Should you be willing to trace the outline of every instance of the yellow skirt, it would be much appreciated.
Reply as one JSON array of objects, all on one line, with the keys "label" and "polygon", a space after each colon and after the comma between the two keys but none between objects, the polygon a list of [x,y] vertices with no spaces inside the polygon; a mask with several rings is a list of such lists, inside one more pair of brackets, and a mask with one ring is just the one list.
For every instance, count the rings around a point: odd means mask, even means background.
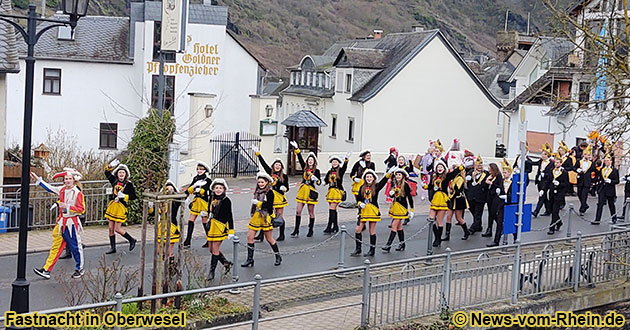
[{"label": "yellow skirt", "polygon": [[210,221],[210,227],[206,236],[207,241],[222,241],[227,239],[229,230],[228,225],[213,218]]},{"label": "yellow skirt", "polygon": [[409,216],[408,210],[401,203],[397,202],[393,202],[390,208],[389,212],[389,216],[393,219],[407,219]]},{"label": "yellow skirt", "polygon": [[380,212],[378,208],[374,205],[370,203],[369,203],[367,204],[366,204],[365,208],[361,209],[360,216],[360,221],[363,222],[377,222],[381,221]]},{"label": "yellow skirt", "polygon": [[199,197],[195,197],[191,203],[190,206],[190,214],[197,216],[203,211],[208,211],[208,202],[203,199]]},{"label": "yellow skirt", "polygon": [[[170,226],[170,243],[174,243],[179,242],[180,237],[180,233],[179,226],[169,222]],[[160,243],[162,243],[162,239],[166,239],[167,234],[166,232],[162,232],[162,224],[158,222],[158,234],[159,232],[158,241]]]},{"label": "yellow skirt", "polygon": [[256,231],[260,230],[265,231],[269,231],[273,229],[273,227],[271,223],[271,216],[269,215],[268,214],[265,220],[260,212],[255,212],[255,213],[250,220],[248,227],[250,229]]},{"label": "yellow skirt", "polygon": [[430,209],[439,211],[442,210],[448,210],[448,197],[444,192],[440,191],[436,191],[433,196],[431,203]]},{"label": "yellow skirt", "polygon": [[319,203],[318,202],[317,199],[311,199],[310,196],[310,192],[312,191],[316,191],[315,189],[310,186],[306,184],[302,183],[299,188],[298,193],[297,191],[296,201],[299,203],[315,205]]},{"label": "yellow skirt", "polygon": [[352,188],[352,194],[354,195],[358,195],[360,191],[361,186],[363,185],[364,181],[361,179],[358,183],[353,181]]},{"label": "yellow skirt", "polygon": [[127,218],[127,209],[121,202],[117,202],[113,200],[111,200],[108,205],[105,214],[105,218],[109,220],[122,223],[126,222]]},{"label": "yellow skirt", "polygon": [[285,195],[277,191],[273,190],[274,196],[273,208],[283,208],[289,205]]},{"label": "yellow skirt", "polygon": [[328,193],[327,191],[326,199],[328,203],[341,203],[342,201],[342,197],[343,193],[341,189],[335,188],[329,188]]}]

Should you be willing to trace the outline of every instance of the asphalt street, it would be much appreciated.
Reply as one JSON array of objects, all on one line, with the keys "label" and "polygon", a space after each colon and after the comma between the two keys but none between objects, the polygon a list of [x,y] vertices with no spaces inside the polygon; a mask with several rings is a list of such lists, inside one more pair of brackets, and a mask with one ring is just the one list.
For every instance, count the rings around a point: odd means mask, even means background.
[{"label": "asphalt street", "polygon": [[[327,203],[320,203],[316,208],[317,219],[314,237],[306,238],[308,216],[303,212],[302,228],[299,238],[292,238],[288,236],[292,229],[295,210],[294,196],[297,189],[292,189],[292,193],[289,197],[290,203],[285,212],[287,222],[287,239],[283,242],[279,242],[280,251],[284,254],[282,266],[273,266],[274,259],[272,255],[260,252],[255,253],[255,266],[251,268],[239,268],[240,281],[252,280],[255,274],[260,274],[266,279],[332,269],[336,268],[339,260],[339,236],[312,250],[301,252],[331,237],[322,233],[328,217]],[[39,310],[69,305],[64,298],[64,289],[58,278],[64,276],[70,277],[74,268],[73,259],[60,260],[55,267],[52,280],[45,280],[35,275],[31,269],[41,267],[47,257],[47,253],[31,253],[27,259],[27,277],[30,282],[30,310]],[[427,237],[427,230],[408,242],[405,252],[392,251],[384,254],[379,247],[374,257],[370,258],[373,263],[383,262],[426,255]],[[0,311],[5,311],[10,307],[11,283],[15,278],[16,255],[0,257]],[[461,240],[462,232],[460,226],[453,226],[451,240],[434,249],[434,253],[443,252],[446,247],[450,247],[453,251],[483,247],[490,242],[491,238],[483,238],[477,233],[466,241]],[[573,216],[572,232],[593,233],[609,231],[608,222],[610,218],[605,208],[602,224],[595,227],[586,221],[594,219],[596,199],[590,196],[589,202],[591,206],[583,218]],[[365,258],[356,258],[349,256],[356,246],[352,240],[356,219],[356,209],[342,209],[340,213],[340,224],[346,224],[350,236],[346,236],[345,266],[361,265]],[[416,196],[417,216],[404,228],[407,238],[423,228],[426,223],[428,204]],[[123,264],[139,268],[140,252],[139,246],[132,252],[127,251],[127,245],[119,241],[119,254],[106,256],[108,263],[119,257]],[[544,240],[549,238],[544,227],[550,223],[550,217],[533,218],[532,228],[541,230],[523,234],[523,242]],[[98,266],[98,260],[108,248],[104,247],[91,247],[84,250],[86,271],[94,271]],[[248,207],[235,208],[237,234],[244,242],[248,213]],[[208,250],[202,249],[203,239],[199,237],[193,241],[193,246],[189,253],[200,257],[205,263],[205,269],[209,268],[210,259]],[[390,230],[387,225],[391,221],[386,217],[377,225],[378,247],[385,244]],[[153,260],[152,244],[148,244],[147,252],[145,287],[150,288],[150,277]],[[234,205],[247,205],[252,196],[248,194],[231,195]],[[233,242],[225,241],[222,249],[228,259],[232,259]],[[535,190],[531,186],[528,190],[528,202],[535,202]],[[271,251],[267,242],[256,244],[256,249]],[[565,226],[552,237],[566,237],[566,220]],[[246,258],[246,250],[241,246],[239,249],[240,263]],[[387,214],[388,205],[383,201],[380,208],[382,213]],[[230,282],[230,278],[215,279],[214,284]],[[473,219],[468,211],[465,216],[469,226]],[[576,197],[567,197],[567,203],[577,203]],[[369,242],[369,234],[364,232],[364,242]],[[622,199],[618,198],[618,209],[620,214]],[[566,219],[566,209],[560,212]],[[486,224],[486,218],[484,214],[484,229]],[[219,265],[217,273],[223,269]],[[73,280],[79,285],[80,280]]]}]

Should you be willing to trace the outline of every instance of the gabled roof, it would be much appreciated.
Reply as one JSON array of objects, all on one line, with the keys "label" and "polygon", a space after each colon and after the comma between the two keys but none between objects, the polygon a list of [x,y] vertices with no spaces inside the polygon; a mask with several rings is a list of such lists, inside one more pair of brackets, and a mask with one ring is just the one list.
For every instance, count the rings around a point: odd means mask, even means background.
[{"label": "gabled roof", "polygon": [[303,127],[307,127],[311,128],[316,127],[327,127],[327,124],[318,116],[310,110],[300,110],[288,116],[281,124],[286,126]]},{"label": "gabled roof", "polygon": [[361,48],[349,47],[347,48],[342,48],[339,54],[334,61],[333,66],[338,67],[368,68],[377,69],[384,68],[388,63],[389,50],[366,48]]},{"label": "gabled roof", "polygon": [[[42,35],[35,47],[36,58],[45,59],[70,60],[79,61],[133,64],[132,59],[128,56],[129,34],[129,18],[123,17],[88,16],[80,18],[74,32],[74,40],[59,40],[56,27]],[[27,50],[25,43],[18,43],[19,55],[25,55]],[[54,19],[67,19],[66,15],[54,15]],[[49,22],[42,22],[40,27],[53,24]]]},{"label": "gabled roof", "polygon": [[566,65],[568,56],[576,47],[572,41],[566,38],[546,37],[540,36],[534,43],[525,56],[513,72],[509,80],[510,81],[514,80],[516,76],[523,67],[528,59],[533,56],[534,52],[537,52],[539,48],[543,48],[547,57],[551,59],[552,63],[551,66],[555,66],[560,67]]},{"label": "gabled roof", "polygon": [[289,85],[286,89],[282,90],[281,94],[289,94],[304,95],[323,98],[330,98],[334,96],[334,90],[330,89],[322,88],[314,88],[305,86],[295,85]]},{"label": "gabled roof", "polygon": [[583,72],[583,70],[579,68],[567,67],[556,67],[549,70],[507,105],[501,110],[507,112],[513,112],[517,110],[521,104],[526,103],[539,94],[544,89],[548,86],[555,80],[571,80],[574,74]]},{"label": "gabled roof", "polygon": [[[0,22],[0,73],[18,73],[20,69],[19,64],[18,53],[16,43],[16,34],[13,26],[5,22]],[[11,1],[3,1],[0,7],[0,14],[11,14]]]}]

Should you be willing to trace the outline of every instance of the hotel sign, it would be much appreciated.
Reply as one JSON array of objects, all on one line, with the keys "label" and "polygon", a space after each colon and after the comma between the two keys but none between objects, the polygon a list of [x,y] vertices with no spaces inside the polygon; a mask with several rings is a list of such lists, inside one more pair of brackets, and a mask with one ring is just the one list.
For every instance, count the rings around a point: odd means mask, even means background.
[{"label": "hotel sign", "polygon": [[[191,77],[196,76],[215,76],[219,74],[219,66],[221,58],[219,55],[219,44],[208,44],[194,43],[185,54],[179,55],[176,63],[164,63],[164,75],[187,75]],[[147,62],[147,72],[150,74],[159,74],[159,62]]]},{"label": "hotel sign", "polygon": [[161,43],[161,51],[182,52],[185,50],[185,41],[187,16],[188,4],[188,0],[163,0],[162,5]]}]

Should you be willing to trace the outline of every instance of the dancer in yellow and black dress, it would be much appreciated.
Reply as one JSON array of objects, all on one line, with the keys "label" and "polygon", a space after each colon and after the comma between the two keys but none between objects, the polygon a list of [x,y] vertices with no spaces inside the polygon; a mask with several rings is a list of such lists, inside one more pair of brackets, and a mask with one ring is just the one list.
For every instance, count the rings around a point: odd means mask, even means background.
[{"label": "dancer in yellow and black dress", "polygon": [[[170,258],[174,258],[173,250],[174,244],[180,241],[180,229],[178,221],[178,214],[181,203],[173,199],[171,202],[172,207],[170,217],[171,215],[169,230],[170,230],[169,253]],[[171,195],[179,192],[175,185],[171,180],[167,180],[167,181],[162,189],[162,194]],[[159,214],[163,216],[168,216],[169,202],[162,202],[157,205]],[[167,238],[167,232],[162,230],[161,221],[158,224],[158,242],[160,243]],[[154,215],[156,206],[151,203],[149,205],[149,214]]]},{"label": "dancer in yellow and black dress", "polygon": [[374,170],[368,169],[364,171],[362,180],[364,182],[359,191],[359,199],[358,206],[360,210],[360,221],[356,228],[355,233],[356,247],[351,256],[360,256],[362,251],[362,232],[367,223],[369,223],[370,243],[370,250],[362,256],[366,256],[364,257],[374,256],[376,243],[376,235],[375,228],[377,222],[381,221],[381,216],[378,204],[378,197],[379,193],[385,186],[390,175],[387,175],[378,182],[377,183],[378,178]]},{"label": "dancer in yellow and black dress", "polygon": [[452,169],[452,172],[456,172],[458,174],[449,183],[449,191],[448,210],[446,216],[448,220],[446,224],[446,233],[444,238],[441,239],[444,241],[449,241],[453,215],[454,215],[458,225],[461,226],[464,233],[462,240],[467,240],[470,234],[466,223],[464,219],[464,211],[469,208],[468,200],[465,191],[467,189],[465,177],[465,169],[462,167]]},{"label": "dancer in yellow and black dress", "polygon": [[[198,216],[201,217],[204,230],[207,236],[209,228],[207,212],[211,181],[209,174],[210,168],[204,161],[198,161],[196,168],[196,176],[192,179],[191,183],[185,192],[187,196],[193,195],[192,201],[189,205],[190,213],[187,229],[187,233],[186,238],[183,244],[183,248],[186,249],[190,248],[192,236],[194,229],[195,221]],[[207,240],[202,247],[206,248],[208,245]]]},{"label": "dancer in yellow and black dress", "polygon": [[209,248],[211,255],[211,265],[208,280],[212,281],[215,276],[215,271],[219,261],[224,267],[224,275],[229,272],[233,264],[227,260],[220,250],[220,247],[223,241],[234,236],[234,226],[231,200],[226,195],[228,187],[225,179],[215,179],[211,185],[211,197],[209,205],[208,214],[210,221],[209,229],[206,238],[209,243]]},{"label": "dancer in yellow and black dress", "polygon": [[[272,190],[274,194],[274,209],[276,217],[283,218],[283,214],[284,208],[289,205],[285,193],[289,191],[289,181],[288,177],[284,172],[285,167],[283,161],[279,158],[274,159],[273,163],[269,166],[260,153],[257,147],[252,147],[252,148],[259,160],[261,165],[267,174],[271,176],[273,180],[272,185]],[[285,230],[285,225],[283,224],[279,226],[279,236],[275,239],[282,242],[285,238],[284,232]],[[262,242],[264,236],[262,231],[260,231],[258,236],[255,239]]]},{"label": "dancer in yellow and black dress", "polygon": [[246,262],[240,266],[245,267],[252,267],[254,264],[254,237],[257,231],[262,230],[266,239],[270,245],[275,254],[275,265],[279,266],[282,261],[276,241],[272,238],[272,231],[273,227],[271,222],[274,210],[273,206],[274,200],[274,194],[272,190],[272,177],[268,174],[260,171],[257,176],[257,182],[256,189],[253,195],[251,210],[251,218],[248,226],[249,230],[247,234],[248,250],[248,254]]},{"label": "dancer in yellow and black dress", "polygon": [[389,215],[392,219],[391,230],[387,243],[382,249],[384,252],[389,252],[393,241],[397,235],[399,239],[400,243],[396,250],[397,251],[404,251],[406,246],[404,242],[404,234],[402,221],[405,220],[412,219],[414,215],[414,202],[410,186],[407,182],[409,176],[408,172],[404,168],[394,167],[393,173],[393,177],[391,180],[391,188],[389,194],[392,199],[392,204],[389,211]]},{"label": "dancer in yellow and black dress", "polygon": [[[430,182],[423,187],[432,193],[429,215],[429,221],[434,223],[432,228],[434,235],[434,242],[431,244],[435,247],[439,246],[441,242],[441,237],[443,230],[443,221],[447,211],[448,211],[448,202],[449,198],[447,194],[449,182],[456,177],[460,173],[456,171],[447,172],[446,164],[440,159],[438,158],[434,160],[434,170]],[[460,166],[459,168],[461,172],[462,166]]]},{"label": "dancer in yellow and black dress", "polygon": [[307,236],[312,238],[315,219],[314,209],[316,204],[318,204],[318,193],[315,186],[321,184],[321,176],[320,171],[317,167],[318,163],[316,156],[313,152],[309,152],[305,162],[297,143],[294,141],[289,142],[293,147],[303,171],[302,181],[298,189],[296,199],[297,203],[295,225],[294,231],[291,233],[291,237],[298,237],[301,220],[301,215],[304,205],[307,205],[307,208],[309,216],[309,230]]},{"label": "dancer in yellow and black dress", "polygon": [[122,224],[127,221],[128,211],[128,202],[136,199],[136,193],[133,185],[130,181],[130,172],[128,167],[115,159],[105,168],[105,175],[112,186],[112,192],[109,196],[109,202],[105,214],[105,218],[108,219],[110,246],[110,250],[105,253],[110,254],[116,253],[116,246],[115,233],[119,234],[129,241],[129,250],[132,251],[136,244],[136,240],[124,230],[122,228]]},{"label": "dancer in yellow and black dress", "polygon": [[348,162],[349,152],[343,161],[342,161],[341,157],[335,156],[331,156],[329,160],[331,164],[331,168],[327,173],[324,179],[324,183],[330,185],[326,197],[327,201],[329,204],[329,218],[327,226],[323,233],[328,234],[339,232],[338,221],[338,217],[337,208],[340,203],[346,199],[344,197],[346,193],[343,186],[343,177],[346,171]]}]

